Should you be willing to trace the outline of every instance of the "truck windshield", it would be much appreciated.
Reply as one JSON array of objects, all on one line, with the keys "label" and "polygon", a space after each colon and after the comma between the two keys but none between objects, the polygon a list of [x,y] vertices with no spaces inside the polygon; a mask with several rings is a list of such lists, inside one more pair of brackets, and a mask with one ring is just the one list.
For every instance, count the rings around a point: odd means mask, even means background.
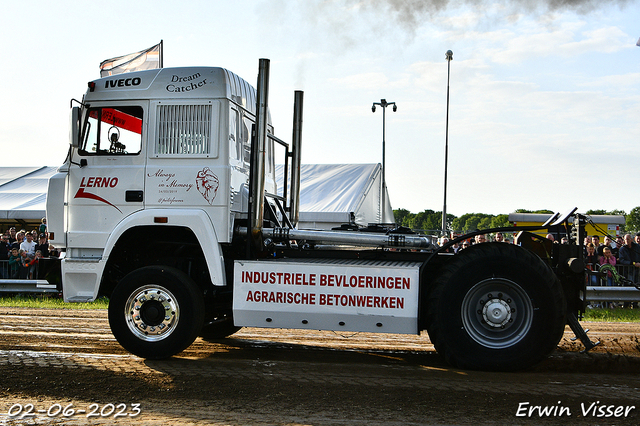
[{"label": "truck windshield", "polygon": [[143,109],[139,106],[115,106],[109,107],[90,108],[86,116],[86,120],[83,127],[83,136],[80,151],[80,155],[132,155],[139,154],[141,150]]}]

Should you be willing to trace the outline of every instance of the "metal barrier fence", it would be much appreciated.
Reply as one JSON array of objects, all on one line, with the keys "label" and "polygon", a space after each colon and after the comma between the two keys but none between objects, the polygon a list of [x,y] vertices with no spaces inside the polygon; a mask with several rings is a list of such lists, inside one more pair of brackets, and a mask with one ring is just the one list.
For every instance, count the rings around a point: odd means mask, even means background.
[{"label": "metal barrier fence", "polygon": [[22,267],[20,263],[10,264],[8,260],[0,261],[0,292],[9,293],[57,293],[60,291],[59,286],[54,283],[50,283],[46,278],[47,273],[51,270],[53,265],[57,263],[47,258],[43,258],[30,267]]},{"label": "metal barrier fence", "polygon": [[620,302],[625,302],[625,307],[630,302],[640,302],[640,291],[638,285],[640,278],[639,268],[631,265],[616,265],[612,267],[609,265],[587,264],[587,269],[592,272],[588,273],[586,277],[587,290],[586,299],[590,301],[604,302],[605,307],[607,303]]},{"label": "metal barrier fence", "polygon": [[[624,265],[616,264],[615,269],[621,276],[630,280],[635,283],[637,282],[640,275],[638,271],[640,268],[630,265]],[[590,275],[591,279],[591,283],[588,283],[588,285],[599,286],[616,286],[612,278],[609,273],[607,277],[594,274]],[[595,264],[587,264],[587,268],[591,271],[598,272],[603,265]],[[627,284],[626,286],[631,286],[631,284]]]},{"label": "metal barrier fence", "polygon": [[0,261],[0,279],[37,279],[39,270],[39,263],[34,264],[30,267],[24,267],[18,262],[12,265],[10,264],[8,260]]}]

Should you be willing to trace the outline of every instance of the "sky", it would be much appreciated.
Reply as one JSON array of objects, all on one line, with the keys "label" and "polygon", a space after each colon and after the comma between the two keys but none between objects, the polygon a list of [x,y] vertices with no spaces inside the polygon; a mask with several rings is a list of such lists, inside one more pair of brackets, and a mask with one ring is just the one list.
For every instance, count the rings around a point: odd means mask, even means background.
[{"label": "sky", "polygon": [[[4,83],[1,97],[0,142],[4,166],[60,166],[68,149],[68,117],[71,98],[81,99],[89,81],[99,78],[99,65],[102,60],[144,49],[164,40],[164,66],[221,66],[256,84],[259,58],[271,59],[269,104],[277,137],[291,141],[294,90],[304,90],[303,163],[382,163],[383,110],[370,111],[373,102],[396,102],[397,112],[386,109],[386,178],[391,204],[415,213],[428,209],[439,211],[443,209],[448,75],[449,89],[447,212],[458,216],[468,213],[505,214],[517,209],[565,211],[576,206],[582,212],[593,209],[629,211],[640,204],[640,173],[640,52],[640,2],[595,0],[508,1],[504,0],[349,0],[119,1],[2,1],[0,80]],[[446,63],[445,51],[453,50],[453,61]]]}]

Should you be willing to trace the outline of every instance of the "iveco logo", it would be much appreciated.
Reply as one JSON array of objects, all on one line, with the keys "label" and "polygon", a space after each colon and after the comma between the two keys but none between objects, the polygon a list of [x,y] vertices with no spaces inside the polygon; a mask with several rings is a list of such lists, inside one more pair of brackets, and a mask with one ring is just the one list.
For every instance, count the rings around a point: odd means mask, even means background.
[{"label": "iveco logo", "polygon": [[133,78],[130,78],[114,80],[109,80],[105,81],[105,88],[125,87],[128,86],[136,86],[141,84],[141,78],[137,77]]}]

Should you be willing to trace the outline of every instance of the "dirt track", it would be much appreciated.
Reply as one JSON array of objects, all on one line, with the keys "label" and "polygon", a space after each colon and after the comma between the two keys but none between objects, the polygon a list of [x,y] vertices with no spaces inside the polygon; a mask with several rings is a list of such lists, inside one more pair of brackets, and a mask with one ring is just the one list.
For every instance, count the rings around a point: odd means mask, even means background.
[{"label": "dirt track", "polygon": [[[243,329],[231,338],[210,343],[201,339],[180,355],[164,361],[148,361],[129,355],[116,343],[109,330],[105,311],[35,310],[0,307],[0,425],[39,424],[137,424],[150,425],[234,424],[390,425],[421,424],[503,425],[520,424],[638,424],[640,420],[640,324],[586,324],[591,338],[603,342],[590,353],[581,354],[582,345],[569,339],[574,336],[569,330],[551,357],[530,371],[515,373],[490,373],[453,370],[438,357],[426,336],[383,335],[260,329]],[[593,404],[603,407],[604,418],[581,413]],[[535,406],[548,409],[544,417],[534,408],[530,417],[522,416]],[[68,417],[62,414],[66,406]]]}]

